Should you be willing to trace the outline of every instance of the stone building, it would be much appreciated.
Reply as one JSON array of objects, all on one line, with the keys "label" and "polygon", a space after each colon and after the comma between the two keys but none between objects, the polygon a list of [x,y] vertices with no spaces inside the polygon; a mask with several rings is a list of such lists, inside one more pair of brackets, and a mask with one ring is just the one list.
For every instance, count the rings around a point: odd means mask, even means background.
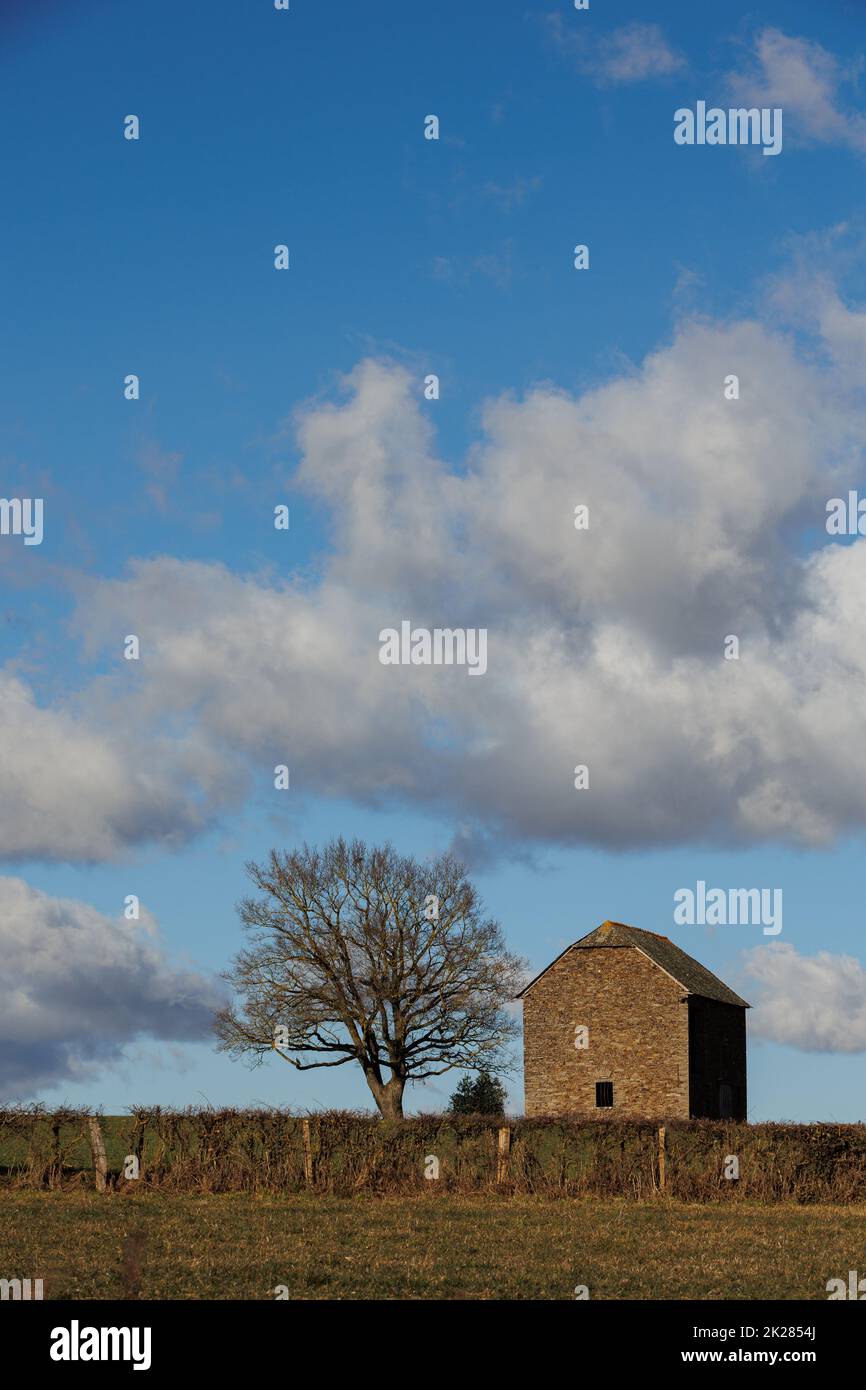
[{"label": "stone building", "polygon": [[664,1118],[747,1118],[745,1001],[665,936],[608,921],[566,949],[522,991],[524,1018],[524,1068],[526,1116],[580,1114]]}]

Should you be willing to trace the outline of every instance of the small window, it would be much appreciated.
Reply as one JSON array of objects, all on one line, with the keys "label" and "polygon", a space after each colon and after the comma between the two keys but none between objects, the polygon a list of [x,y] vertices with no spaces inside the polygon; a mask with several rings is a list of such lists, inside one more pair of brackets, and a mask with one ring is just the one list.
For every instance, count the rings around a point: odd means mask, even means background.
[{"label": "small window", "polygon": [[613,1106],[613,1083],[609,1081],[596,1082],[596,1108],[609,1108]]},{"label": "small window", "polygon": [[724,1119],[733,1117],[733,1105],[732,1088],[730,1084],[726,1083],[719,1083],[719,1117]]}]

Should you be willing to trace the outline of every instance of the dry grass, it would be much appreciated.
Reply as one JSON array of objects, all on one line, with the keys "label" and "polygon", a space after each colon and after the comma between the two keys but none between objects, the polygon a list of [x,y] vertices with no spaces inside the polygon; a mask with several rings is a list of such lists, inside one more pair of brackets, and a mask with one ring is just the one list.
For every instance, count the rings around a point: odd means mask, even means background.
[{"label": "dry grass", "polygon": [[293,1299],[572,1299],[577,1284],[587,1284],[593,1299],[826,1299],[826,1281],[862,1265],[866,1240],[866,1205],[824,1206],[737,1204],[692,1205],[665,1200],[573,1199],[435,1194],[401,1197],[226,1194],[205,1196],[139,1190],[101,1196],[85,1191],[5,1191],[0,1202],[0,1277],[43,1277],[46,1298],[267,1299],[283,1284]]}]

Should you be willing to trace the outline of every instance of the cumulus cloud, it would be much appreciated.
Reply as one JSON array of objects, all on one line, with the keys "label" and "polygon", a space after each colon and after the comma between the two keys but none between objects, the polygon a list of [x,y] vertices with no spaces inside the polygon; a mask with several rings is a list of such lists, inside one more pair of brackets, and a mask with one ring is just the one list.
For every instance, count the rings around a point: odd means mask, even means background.
[{"label": "cumulus cloud", "polygon": [[546,16],[549,35],[557,48],[571,59],[579,72],[591,77],[601,85],[626,85],[669,75],[682,69],[686,65],[683,56],[671,47],[659,26],[655,23],[636,21],[630,22],[597,39],[592,39],[573,24],[567,24],[561,14],[556,13]]},{"label": "cumulus cloud", "polygon": [[857,244],[847,223],[841,223],[824,231],[797,239],[793,248],[793,262],[786,272],[768,281],[767,303],[787,322],[820,342],[832,367],[835,381],[855,390],[863,382],[866,371],[866,312],[862,309],[852,309],[845,301],[834,278],[841,270],[854,266],[863,254],[863,243]]},{"label": "cumulus cloud", "polygon": [[775,942],[746,952],[746,970],[758,989],[748,1024],[753,1035],[810,1052],[856,1053],[866,1051],[866,971],[856,958],[822,951],[811,957],[801,956],[790,943]]},{"label": "cumulus cloud", "polygon": [[0,981],[0,1100],[24,1099],[38,1090],[90,1077],[123,1059],[125,1045],[145,1041],[190,1042],[210,1037],[212,1015],[224,996],[213,981],[190,969],[171,964],[162,953],[154,923],[143,913],[140,923],[109,919],[83,902],[49,896],[16,877],[0,879],[0,956],[4,965]]},{"label": "cumulus cloud", "polygon": [[[635,368],[578,395],[542,384],[520,398],[505,394],[485,404],[479,440],[458,468],[442,461],[416,375],[392,362],[365,359],[343,380],[332,398],[309,403],[291,421],[302,458],[293,482],[331,517],[331,544],[315,578],[281,580],[168,556],[133,562],[123,577],[93,581],[82,594],[74,628],[103,672],[61,708],[38,709],[20,682],[12,685],[2,729],[8,775],[0,791],[0,844],[6,852],[107,858],[129,843],[189,838],[244,795],[251,773],[269,786],[276,764],[290,765],[294,799],[308,794],[426,810],[447,820],[467,847],[588,843],[616,848],[714,839],[743,844],[774,840],[817,846],[866,823],[866,788],[848,754],[866,735],[861,689],[866,675],[866,540],[804,549],[803,532],[823,527],[826,500],[860,481],[864,430],[861,315],[837,295],[829,314],[811,310],[809,343],[752,318],[721,323],[684,319],[669,342]],[[488,629],[488,671],[479,679],[459,667],[381,666],[378,633],[406,619],[416,626]],[[141,637],[141,662],[116,659],[123,633]],[[740,399],[726,401],[722,384],[732,371],[740,378]],[[740,638],[740,661],[722,659],[727,635]],[[574,790],[575,765],[589,766],[589,791]],[[573,528],[578,503],[590,507],[589,531]],[[775,286],[774,313],[784,310],[785,295]]]},{"label": "cumulus cloud", "polygon": [[[161,754],[159,737],[150,739],[146,755],[136,743],[134,731],[122,732],[122,709],[116,707],[112,720],[118,732],[111,737],[93,716],[97,692],[92,689],[86,711],[39,706],[23,680],[0,672],[0,853],[6,860],[31,857],[77,861],[112,859],[128,843],[153,840],[169,847],[190,837],[202,827],[203,816],[199,801],[184,784],[176,744],[169,757]],[[180,753],[184,764],[189,753]]]},{"label": "cumulus cloud", "polygon": [[787,35],[769,26],[757,35],[746,67],[729,75],[731,94],[738,105],[782,107],[786,125],[785,134],[818,143],[843,145],[866,155],[866,116],[846,106],[842,90],[856,74],[855,69],[847,68],[833,55],[816,42]]}]

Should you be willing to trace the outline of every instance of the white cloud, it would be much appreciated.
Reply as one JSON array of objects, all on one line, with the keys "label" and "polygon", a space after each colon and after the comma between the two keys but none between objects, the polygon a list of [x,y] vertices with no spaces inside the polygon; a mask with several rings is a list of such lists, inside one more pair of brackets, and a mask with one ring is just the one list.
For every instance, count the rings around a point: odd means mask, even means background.
[{"label": "white cloud", "polygon": [[841,89],[856,75],[818,43],[787,35],[769,26],[757,35],[747,67],[729,75],[732,97],[738,104],[781,107],[784,113],[786,142],[790,135],[819,143],[845,145],[860,153],[866,153],[866,119],[860,112],[845,107]]},{"label": "white cloud", "polygon": [[679,71],[684,65],[684,59],[671,48],[657,24],[634,21],[621,27],[598,43],[596,66],[599,76],[612,83],[633,83]]},{"label": "white cloud", "polygon": [[820,343],[827,360],[832,365],[834,381],[856,391],[866,378],[866,311],[853,309],[845,303],[833,276],[855,267],[863,252],[863,243],[857,244],[848,225],[842,223],[820,233],[796,239],[793,263],[786,273],[768,282],[768,304],[788,323],[795,326]]},{"label": "white cloud", "polygon": [[578,71],[592,78],[601,85],[625,85],[667,76],[682,69],[686,65],[683,56],[671,47],[658,24],[638,21],[630,22],[612,31],[609,35],[594,39],[580,28],[580,18],[577,25],[567,23],[560,13],[546,15],[548,33],[557,48],[573,61]]},{"label": "white cloud", "polygon": [[749,1019],[749,1028],[753,1035],[810,1052],[858,1053],[866,1050],[866,972],[856,958],[822,951],[811,957],[800,956],[791,943],[775,942],[746,952],[746,971],[759,990],[752,1000],[754,1007]]},{"label": "white cloud", "polygon": [[98,688],[91,688],[83,709],[40,707],[21,679],[0,672],[0,840],[3,858],[12,859],[34,857],[74,861],[111,859],[128,843],[151,839],[171,846],[196,833],[204,823],[200,807],[183,782],[183,770],[176,762],[178,747],[161,751],[159,738],[148,737],[147,753],[138,745],[133,729],[124,733],[120,691],[115,688],[114,735],[94,718]]},{"label": "white cloud", "polygon": [[211,980],[190,969],[172,965],[162,954],[154,924],[145,911],[139,923],[110,919],[83,902],[48,896],[18,878],[0,877],[0,957],[4,962],[0,985],[0,1099],[25,1098],[38,1090],[95,1075],[122,1059],[125,1045],[142,1040],[185,1042],[209,1038],[213,1013],[222,1001],[223,993]]},{"label": "white cloud", "polygon": [[[635,369],[576,397],[550,386],[486,403],[480,439],[458,470],[442,462],[417,377],[391,362],[364,360],[344,381],[336,400],[308,404],[293,419],[302,457],[295,482],[332,517],[332,544],[316,579],[280,581],[171,557],[133,562],[124,578],[94,581],[82,595],[75,623],[89,656],[115,655],[114,665],[62,707],[38,710],[20,682],[11,682],[1,729],[7,772],[0,794],[0,840],[7,854],[107,858],[130,844],[188,838],[244,796],[252,773],[268,788],[277,763],[291,767],[293,806],[308,794],[424,809],[447,818],[465,845],[585,843],[616,847],[715,839],[751,843],[777,839],[815,846],[866,823],[866,788],[848,754],[866,738],[861,688],[866,677],[866,540],[804,553],[799,533],[823,525],[826,501],[863,477],[862,316],[836,293],[832,315],[810,310],[814,338],[799,352],[794,337],[756,322],[682,321],[672,341]],[[460,668],[382,667],[378,632],[407,618],[417,625],[488,628],[488,674],[473,680]],[[119,660],[118,633],[140,634],[141,662]],[[579,502],[590,506],[590,530],[575,532],[572,513]],[[724,400],[723,379],[734,370],[740,376],[740,400]],[[573,768],[589,764],[590,791],[574,791]],[[723,661],[724,638],[740,637],[741,660]],[[786,295],[776,285],[774,310],[784,309]]]}]

